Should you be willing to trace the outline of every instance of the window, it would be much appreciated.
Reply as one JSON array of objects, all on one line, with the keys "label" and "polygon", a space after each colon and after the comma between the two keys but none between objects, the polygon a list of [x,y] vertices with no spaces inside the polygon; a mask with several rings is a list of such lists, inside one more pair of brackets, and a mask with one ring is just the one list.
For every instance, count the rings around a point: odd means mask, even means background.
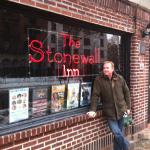
[{"label": "window", "polygon": [[100,39],[100,43],[101,47],[104,47],[104,39]]},{"label": "window", "polygon": [[102,49],[100,52],[101,54],[101,58],[104,58],[104,51]]},{"label": "window", "polygon": [[84,38],[84,45],[90,45],[90,39],[86,38]]},{"label": "window", "polygon": [[57,35],[53,34],[51,36],[51,43],[56,43],[56,36]]},{"label": "window", "polygon": [[[51,17],[45,14],[36,12],[32,16],[27,13],[32,10],[25,9],[16,11],[15,6],[8,10],[8,7],[0,8],[0,41],[1,45],[0,52],[1,55],[0,60],[0,76],[1,82],[0,95],[1,99],[0,104],[0,125],[13,125],[24,122],[28,123],[35,119],[44,117],[56,114],[56,116],[61,112],[76,110],[83,108],[87,108],[90,104],[90,100],[92,89],[92,84],[94,79],[99,73],[102,67],[102,63],[107,59],[114,61],[117,69],[121,71],[120,65],[121,66],[120,57],[123,52],[120,49],[121,36],[105,33],[102,34],[101,31],[93,29],[92,27],[87,29],[78,24],[74,24],[69,21],[68,22],[64,22],[60,19],[52,15]],[[101,50],[101,45],[104,48]]]}]

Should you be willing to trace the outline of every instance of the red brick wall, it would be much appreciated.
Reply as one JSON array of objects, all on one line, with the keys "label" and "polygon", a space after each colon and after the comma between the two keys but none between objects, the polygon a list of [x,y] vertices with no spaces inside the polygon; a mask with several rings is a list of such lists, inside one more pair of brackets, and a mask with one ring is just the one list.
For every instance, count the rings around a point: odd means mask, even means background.
[{"label": "red brick wall", "polygon": [[107,145],[111,144],[113,138],[107,126],[106,121],[102,116],[102,112],[98,112],[96,118],[94,119],[89,118],[86,114],[83,115],[70,118],[66,118],[66,120],[64,120],[41,126],[16,133],[8,135],[2,136],[0,138],[0,149],[11,150],[20,150],[18,149],[29,150],[31,147],[31,150],[36,150],[41,148],[43,150],[65,150],[63,149],[70,150],[78,149],[93,150],[98,150],[103,147]]},{"label": "red brick wall", "polygon": [[[148,96],[149,76],[149,42],[149,37],[143,37],[141,36],[141,32],[147,25],[150,21],[148,21],[150,16],[150,15],[142,15],[142,12],[141,14],[139,9],[137,12],[137,18],[135,21],[135,27],[136,25],[135,33],[132,37],[131,46],[131,59],[130,57],[131,62],[130,67],[131,65],[130,73],[131,77],[130,75],[131,86],[130,86],[132,101],[132,109],[135,125],[134,129],[135,131],[133,132],[136,132],[140,130],[147,124],[148,116]],[[146,49],[145,54],[140,54],[139,50],[139,46],[140,42],[144,42],[146,45]],[[139,67],[142,63],[144,66],[144,68]]]},{"label": "red brick wall", "polygon": [[[145,123],[147,122],[148,96],[148,89],[149,67],[149,41],[148,37],[144,38],[141,37],[141,31],[147,24],[150,20],[150,13],[147,12],[139,8],[137,10],[134,5],[127,4],[117,0],[100,1],[94,0],[29,0],[9,0],[9,1],[29,6],[30,7],[34,7],[51,12],[66,16],[88,22],[123,31],[130,33],[134,33],[132,37],[131,46],[131,55],[130,60],[131,64],[130,79],[131,86],[130,87],[131,91],[132,105],[133,117],[135,121],[134,126],[134,131],[137,132],[145,127]],[[0,149],[15,150],[20,149],[29,150],[27,149],[58,150],[66,149],[69,150],[79,149],[92,150],[98,150],[102,147],[111,144],[112,136],[109,131],[106,122],[102,116],[102,112],[98,112],[98,116],[94,119],[89,119],[85,114],[71,118],[67,118],[64,120],[41,126],[16,133],[10,135],[0,136]],[[147,45],[146,53],[143,55],[139,54],[138,48],[141,40],[145,42]],[[144,69],[140,69],[140,62],[144,63]]]},{"label": "red brick wall", "polygon": [[[125,11],[126,4],[122,3],[115,3],[115,1],[111,0],[106,0],[109,2],[102,2],[95,0],[54,0],[56,1],[50,0],[8,0],[11,1],[16,2],[21,4],[30,6],[45,10],[73,18],[85,21],[85,22],[89,22],[100,25],[113,28],[116,29],[129,32],[134,32],[134,22],[133,24],[134,19],[128,16],[133,16],[134,12],[134,10],[132,6],[131,8],[129,4]],[[119,13],[117,12],[121,12],[126,13],[126,15]],[[116,8],[113,10],[110,8],[112,7]],[[100,7],[101,5],[106,7]]]}]

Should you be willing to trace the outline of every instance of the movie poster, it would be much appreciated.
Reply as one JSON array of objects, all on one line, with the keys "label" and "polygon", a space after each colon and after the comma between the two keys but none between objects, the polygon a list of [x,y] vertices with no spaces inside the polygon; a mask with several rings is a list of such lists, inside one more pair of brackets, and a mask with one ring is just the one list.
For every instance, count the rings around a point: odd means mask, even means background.
[{"label": "movie poster", "polygon": [[90,104],[91,94],[91,89],[92,83],[90,82],[86,82],[88,83],[82,83],[81,86],[80,99],[80,106],[85,106]]},{"label": "movie poster", "polygon": [[38,89],[33,89],[33,93],[32,106],[32,117],[36,117],[46,115],[48,104],[47,93],[47,91],[48,93],[47,88],[36,88]]},{"label": "movie poster", "polygon": [[11,123],[26,119],[28,119],[29,115],[29,109],[28,105],[29,101],[29,88],[20,88],[16,89],[13,89],[9,90],[9,122]]},{"label": "movie poster", "polygon": [[67,100],[67,109],[77,108],[79,105],[79,83],[69,83],[68,85]]},{"label": "movie poster", "polygon": [[61,84],[63,85],[52,85],[51,92],[51,112],[56,112],[63,111],[65,108],[65,84]]}]

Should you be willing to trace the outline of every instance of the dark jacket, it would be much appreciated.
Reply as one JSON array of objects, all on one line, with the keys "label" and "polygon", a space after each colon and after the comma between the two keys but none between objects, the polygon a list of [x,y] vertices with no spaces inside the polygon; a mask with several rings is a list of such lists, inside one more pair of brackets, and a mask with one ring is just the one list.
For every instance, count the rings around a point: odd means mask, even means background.
[{"label": "dark jacket", "polygon": [[129,89],[124,79],[121,75],[119,75],[114,72],[111,80],[106,76],[102,73],[97,77],[96,78],[94,82],[92,97],[91,104],[91,110],[96,111],[97,99],[100,97],[102,104],[104,115],[105,115],[107,119],[114,119],[112,120],[120,119],[123,115],[125,111],[131,107],[130,100],[130,96]]}]

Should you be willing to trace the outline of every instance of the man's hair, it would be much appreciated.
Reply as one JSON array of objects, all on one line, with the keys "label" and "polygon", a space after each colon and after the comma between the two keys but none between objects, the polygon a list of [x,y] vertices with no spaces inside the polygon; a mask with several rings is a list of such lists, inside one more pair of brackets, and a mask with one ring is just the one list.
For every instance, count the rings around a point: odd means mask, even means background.
[{"label": "man's hair", "polygon": [[114,63],[111,61],[104,61],[104,64],[111,64],[112,69],[114,69]]}]

